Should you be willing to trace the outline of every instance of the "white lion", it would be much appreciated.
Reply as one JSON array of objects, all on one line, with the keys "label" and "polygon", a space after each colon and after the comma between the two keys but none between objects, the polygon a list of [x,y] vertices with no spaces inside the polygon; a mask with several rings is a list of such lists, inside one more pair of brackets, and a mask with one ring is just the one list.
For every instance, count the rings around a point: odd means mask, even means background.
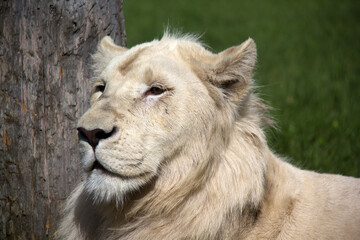
[{"label": "white lion", "polygon": [[252,74],[256,59],[256,46],[252,39],[217,54],[210,53],[192,36],[172,36],[165,34],[164,38],[127,49],[115,45],[111,38],[105,37],[101,42],[95,55],[95,70],[96,76],[90,108],[78,122],[80,155],[86,178],[76,189],[68,200],[58,233],[59,239],[141,239],[322,239],[360,239],[360,180],[355,178],[323,174],[298,169],[279,158],[268,148],[262,128],[269,123],[266,106],[259,100],[253,90]]}]

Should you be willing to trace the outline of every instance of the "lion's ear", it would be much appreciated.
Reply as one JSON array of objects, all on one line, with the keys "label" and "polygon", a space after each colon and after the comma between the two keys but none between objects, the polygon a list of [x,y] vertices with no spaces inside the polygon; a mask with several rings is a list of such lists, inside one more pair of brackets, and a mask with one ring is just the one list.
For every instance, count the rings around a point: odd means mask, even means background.
[{"label": "lion's ear", "polygon": [[211,83],[217,87],[220,88],[227,98],[234,102],[238,102],[246,92],[250,89],[252,80],[251,79],[253,75],[253,70],[255,65],[257,53],[256,50],[256,45],[252,39],[249,39],[240,45],[229,48],[217,54],[215,63],[211,67],[208,78]]},{"label": "lion's ear", "polygon": [[107,36],[105,36],[100,42],[97,47],[97,49],[96,53],[92,56],[94,61],[94,63],[93,68],[95,72],[99,73],[104,70],[104,69],[109,62],[115,57],[121,55],[127,51],[127,48],[116,45],[111,37]]},{"label": "lion's ear", "polygon": [[126,51],[127,51],[127,49],[121,46],[115,44],[113,40],[110,36],[105,36],[101,41],[98,46],[98,51],[100,51],[106,54],[113,54],[120,55]]}]

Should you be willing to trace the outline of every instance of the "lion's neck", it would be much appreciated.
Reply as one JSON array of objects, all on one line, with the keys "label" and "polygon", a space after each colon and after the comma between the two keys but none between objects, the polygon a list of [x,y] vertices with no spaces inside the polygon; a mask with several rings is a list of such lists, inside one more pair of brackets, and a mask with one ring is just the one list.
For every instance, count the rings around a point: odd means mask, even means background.
[{"label": "lion's neck", "polygon": [[220,160],[217,170],[207,183],[203,190],[189,203],[189,207],[184,209],[188,214],[197,216],[187,227],[195,232],[207,233],[204,235],[199,235],[204,239],[224,239],[231,238],[234,234],[238,235],[242,228],[254,221],[263,198],[264,192],[266,164],[266,159],[270,153],[267,147],[260,129],[249,129],[242,131],[239,125],[233,137],[230,142],[229,146]]}]

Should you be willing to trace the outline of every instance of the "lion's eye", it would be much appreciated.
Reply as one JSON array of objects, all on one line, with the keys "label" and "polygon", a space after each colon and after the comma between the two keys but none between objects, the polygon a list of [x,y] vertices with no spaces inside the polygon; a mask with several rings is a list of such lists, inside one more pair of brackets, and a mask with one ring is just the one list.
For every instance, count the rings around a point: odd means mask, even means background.
[{"label": "lion's eye", "polygon": [[98,92],[104,92],[105,88],[105,85],[99,85],[95,87],[95,91]]},{"label": "lion's eye", "polygon": [[153,86],[155,87],[151,87],[146,93],[146,95],[160,95],[166,91],[166,89],[165,88],[157,87]]}]

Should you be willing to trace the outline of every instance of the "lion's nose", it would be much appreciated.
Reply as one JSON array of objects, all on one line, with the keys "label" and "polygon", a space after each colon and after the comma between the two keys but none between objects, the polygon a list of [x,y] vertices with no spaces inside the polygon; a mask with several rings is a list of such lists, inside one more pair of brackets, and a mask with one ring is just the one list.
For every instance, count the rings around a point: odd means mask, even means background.
[{"label": "lion's nose", "polygon": [[101,129],[98,129],[88,130],[82,127],[78,127],[80,128],[77,128],[79,136],[79,138],[81,138],[87,140],[94,150],[95,148],[98,144],[100,140],[108,138],[113,135],[116,131],[116,129],[115,127],[109,132],[108,133]]}]

